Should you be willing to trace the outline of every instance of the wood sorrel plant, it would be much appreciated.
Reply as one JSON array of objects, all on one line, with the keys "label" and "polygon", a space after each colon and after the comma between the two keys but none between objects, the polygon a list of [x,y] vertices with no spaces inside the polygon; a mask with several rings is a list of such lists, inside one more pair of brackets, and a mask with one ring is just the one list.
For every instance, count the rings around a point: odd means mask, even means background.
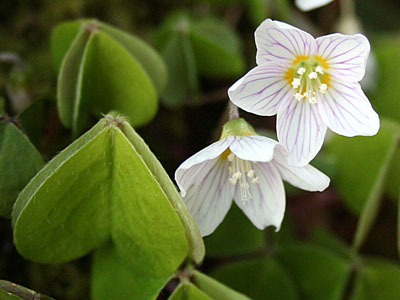
[{"label": "wood sorrel plant", "polygon": [[[159,53],[140,38],[98,20],[84,19],[58,24],[52,32],[50,42],[58,73],[56,89],[46,95],[56,94],[57,101],[36,101],[24,111],[10,112],[18,98],[16,90],[29,91],[20,81],[6,88],[5,101],[0,98],[0,215],[13,220],[0,220],[0,279],[0,300],[51,298],[11,282],[29,286],[56,299],[174,300],[323,299],[342,300],[399,299],[400,268],[385,241],[391,241],[380,228],[393,228],[392,201],[383,204],[384,225],[378,211],[384,192],[397,200],[399,191],[397,162],[400,128],[396,121],[386,119],[398,106],[386,113],[379,110],[381,121],[358,84],[364,74],[370,44],[364,35],[331,34],[314,39],[310,34],[285,23],[260,19],[261,2],[251,1],[245,5],[261,25],[256,30],[257,66],[228,89],[229,85],[244,73],[245,61],[241,50],[243,42],[252,38],[237,35],[233,23],[246,32],[246,15],[226,4],[225,18],[214,16],[202,6],[202,16],[172,10],[163,23],[153,2],[139,3],[134,17],[124,6],[123,10],[130,16],[135,28],[141,35],[154,30]],[[277,141],[262,118],[239,112],[238,106],[248,112],[264,116],[277,115]],[[144,24],[141,15],[151,10],[157,19],[157,27]],[[231,100],[226,110],[230,114],[216,125],[227,95]],[[346,138],[334,135],[324,141],[327,128],[343,136],[372,135],[376,136]],[[219,131],[213,138],[218,140],[192,156],[211,137],[214,127]],[[315,1],[307,7],[300,1],[296,1],[304,10],[323,5],[329,1]],[[27,69],[22,54],[16,67],[19,76]],[[348,242],[355,235],[350,247],[337,237],[339,231]],[[19,56],[0,53],[0,62],[6,58]],[[176,187],[169,177],[180,163],[175,172]],[[384,99],[389,98],[396,84],[392,84]],[[387,73],[392,79],[398,72],[390,69]],[[158,111],[158,97],[165,108]],[[391,260],[370,256],[378,253]],[[111,15],[118,11],[116,0]],[[368,95],[374,105],[374,95]],[[322,192],[307,193],[299,190]]]}]

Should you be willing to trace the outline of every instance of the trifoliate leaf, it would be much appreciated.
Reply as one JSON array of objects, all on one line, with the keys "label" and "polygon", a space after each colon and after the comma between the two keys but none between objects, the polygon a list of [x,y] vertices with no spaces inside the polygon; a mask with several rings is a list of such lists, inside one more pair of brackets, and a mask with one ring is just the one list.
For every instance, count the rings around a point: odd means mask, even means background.
[{"label": "trifoliate leaf", "polygon": [[[21,193],[14,207],[13,214],[14,240],[17,249],[24,257],[36,261],[48,263],[62,262],[74,259],[86,254],[111,238],[119,254],[129,261],[138,273],[158,277],[164,276],[176,270],[188,253],[188,244],[185,234],[185,227],[172,204],[167,189],[175,188],[167,179],[160,179],[161,173],[154,174],[149,164],[160,164],[148,153],[144,153],[144,147],[150,152],[140,137],[133,135],[127,136],[119,127],[123,127],[125,132],[134,130],[122,118],[108,115],[93,128],[60,153],[42,169]],[[193,248],[194,243],[190,241],[193,254],[198,250]]]},{"label": "trifoliate leaf", "polygon": [[334,252],[328,251],[323,248],[307,244],[281,244],[277,252],[277,258],[289,272],[297,285],[300,287],[302,298],[310,300],[341,300],[351,269],[350,263],[346,260],[334,254]]},{"label": "trifoliate leaf", "polygon": [[170,274],[159,278],[151,276],[147,276],[136,272],[135,268],[131,266],[130,262],[119,255],[113,246],[110,244],[96,251],[93,261],[91,279],[91,293],[92,299],[135,300],[140,300],[145,299],[149,300],[156,299],[160,291],[170,278]]},{"label": "trifoliate leaf", "polygon": [[41,155],[28,139],[13,123],[2,121],[0,124],[0,216],[10,218],[13,205],[16,200],[18,195],[29,181],[41,168],[45,164],[41,156]]},{"label": "trifoliate leaf", "polygon": [[82,25],[89,22],[97,24],[99,30],[101,30],[123,46],[132,56],[136,58],[142,67],[146,70],[158,92],[161,92],[165,86],[167,79],[167,72],[165,64],[157,52],[150,46],[138,38],[124,31],[118,29],[112,26],[99,21],[91,20],[77,20],[79,21],[65,22],[60,24],[55,27],[51,34],[50,42],[51,50],[54,59],[58,70],[60,69],[61,63],[73,41],[78,34]]},{"label": "trifoliate leaf", "polygon": [[[88,113],[100,114],[113,109],[117,109],[127,115],[133,125],[138,126],[148,122],[155,115],[158,105],[156,88],[161,90],[165,84],[166,78],[166,68],[161,59],[154,50],[138,39],[126,33],[100,22],[83,20],[73,41],[68,48],[64,42],[57,46],[64,34],[71,37],[78,27],[76,22],[63,24],[56,28],[52,37],[55,60],[59,60],[63,55],[58,81],[58,107],[62,123],[67,127],[72,127],[75,136],[85,128]],[[65,55],[62,54],[68,49]]]},{"label": "trifoliate leaf", "polygon": [[243,293],[255,300],[274,300],[278,299],[293,300],[299,299],[294,283],[290,275],[282,266],[279,262],[271,258],[258,258],[256,259],[249,259],[236,262],[228,263],[218,268],[211,273],[212,277],[242,293]]}]

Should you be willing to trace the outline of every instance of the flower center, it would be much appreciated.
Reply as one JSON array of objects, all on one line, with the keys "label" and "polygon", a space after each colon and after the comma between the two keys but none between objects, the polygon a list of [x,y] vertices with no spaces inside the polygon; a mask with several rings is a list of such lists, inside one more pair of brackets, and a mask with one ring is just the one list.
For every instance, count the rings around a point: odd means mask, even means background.
[{"label": "flower center", "polygon": [[241,200],[244,205],[247,201],[252,198],[250,191],[250,184],[259,184],[259,178],[257,177],[253,168],[253,163],[250,161],[240,159],[231,152],[227,157],[230,164],[229,171],[231,175],[229,181],[232,185],[236,185],[239,182],[241,196]]},{"label": "flower center", "polygon": [[329,75],[327,72],[327,63],[322,59],[318,57],[314,57],[310,58],[306,57],[302,57],[293,61],[293,67],[288,71],[288,75],[287,77],[291,85],[296,92],[294,97],[298,102],[304,99],[311,103],[317,103],[318,95],[320,94],[324,94],[328,88],[329,84]]}]

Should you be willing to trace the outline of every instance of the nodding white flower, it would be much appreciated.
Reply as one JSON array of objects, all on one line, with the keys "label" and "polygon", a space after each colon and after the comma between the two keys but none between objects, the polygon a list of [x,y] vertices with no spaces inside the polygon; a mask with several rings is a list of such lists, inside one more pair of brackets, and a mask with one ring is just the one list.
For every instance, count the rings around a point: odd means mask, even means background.
[{"label": "nodding white flower", "polygon": [[334,0],[296,0],[295,3],[298,8],[303,11],[309,11],[326,5],[333,1]]},{"label": "nodding white flower", "polygon": [[282,178],[295,186],[308,191],[323,191],[329,184],[329,178],[312,166],[296,167],[287,165],[287,151],[275,141],[269,138],[257,135],[249,124],[242,119],[234,119],[225,124],[221,139],[192,156],[180,165],[175,174],[175,179],[180,189],[184,201],[190,212],[196,221],[203,236],[211,234],[224,218],[234,200],[257,228],[263,229],[271,224],[279,230],[283,217],[285,208],[285,193]]},{"label": "nodding white flower", "polygon": [[232,102],[239,107],[249,112],[265,116],[271,116],[277,114],[277,130],[278,140],[289,152],[289,163],[299,166],[308,164],[315,156],[322,146],[327,127],[338,134],[350,137],[357,135],[373,135],[377,133],[380,125],[379,118],[358,83],[364,76],[367,59],[370,49],[369,41],[361,34],[351,35],[333,34],[324,36],[314,39],[310,34],[284,23],[267,19],[256,29],[255,38],[257,47],[256,66],[229,88],[228,93]]}]

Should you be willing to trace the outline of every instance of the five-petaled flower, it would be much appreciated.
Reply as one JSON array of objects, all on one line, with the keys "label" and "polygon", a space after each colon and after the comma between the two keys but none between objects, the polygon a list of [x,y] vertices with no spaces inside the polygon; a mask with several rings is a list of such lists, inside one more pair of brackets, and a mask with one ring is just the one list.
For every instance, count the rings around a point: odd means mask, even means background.
[{"label": "five-petaled flower", "polygon": [[324,36],[314,39],[310,34],[284,23],[267,19],[256,29],[255,36],[257,51],[256,60],[257,66],[251,70],[228,90],[229,97],[234,104],[249,112],[265,116],[271,116],[277,114],[277,134],[279,142],[288,150],[289,155],[288,160],[290,164],[300,166],[308,164],[315,156],[322,146],[327,127],[338,134],[351,137],[357,135],[375,135],[379,129],[379,118],[363,92],[358,82],[363,78],[370,47],[368,40],[361,34],[351,35],[333,34]]},{"label": "five-petaled flower", "polygon": [[233,199],[257,228],[263,229],[271,224],[279,230],[283,217],[285,208],[285,193],[282,178],[295,186],[308,191],[323,191],[329,184],[329,178],[311,165],[300,167],[289,166],[287,162],[287,151],[275,141],[269,138],[257,135],[252,127],[242,119],[234,119],[225,124],[220,140],[208,146],[182,163],[176,171],[175,178],[187,207],[196,221],[203,236],[211,234],[222,221],[230,208]]}]

